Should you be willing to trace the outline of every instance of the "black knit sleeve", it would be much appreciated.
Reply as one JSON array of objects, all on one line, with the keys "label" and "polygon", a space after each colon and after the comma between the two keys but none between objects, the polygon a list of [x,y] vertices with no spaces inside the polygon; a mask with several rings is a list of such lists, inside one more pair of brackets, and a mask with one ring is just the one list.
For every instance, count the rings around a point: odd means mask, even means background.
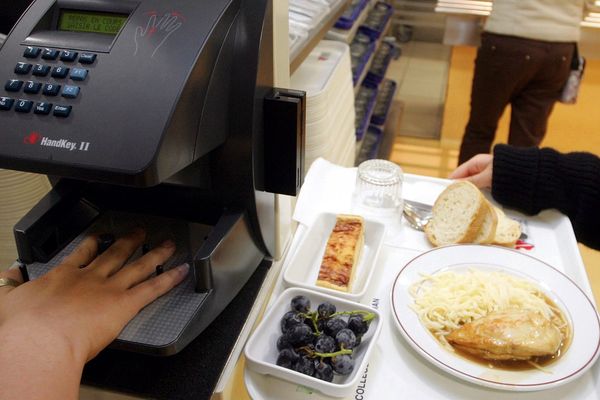
[{"label": "black knit sleeve", "polygon": [[563,154],[548,148],[518,148],[506,145],[497,145],[494,149],[492,195],[499,203],[531,215],[549,208],[555,208],[569,217],[573,225],[577,240],[593,248],[600,249],[600,158],[590,153],[578,152]]}]

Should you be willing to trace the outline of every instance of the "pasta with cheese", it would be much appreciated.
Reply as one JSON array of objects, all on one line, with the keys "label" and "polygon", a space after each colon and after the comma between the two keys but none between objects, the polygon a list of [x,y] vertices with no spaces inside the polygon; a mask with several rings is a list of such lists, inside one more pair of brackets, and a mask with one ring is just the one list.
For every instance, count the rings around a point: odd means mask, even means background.
[{"label": "pasta with cheese", "polygon": [[466,324],[491,313],[513,309],[535,311],[544,316],[559,328],[564,327],[567,323],[559,310],[550,303],[540,288],[528,281],[500,271],[485,271],[470,269],[465,271],[457,272],[447,271],[425,276],[410,286],[409,291],[415,302],[410,306],[417,314],[422,323],[444,346],[453,351],[452,347],[445,338],[448,334]]}]

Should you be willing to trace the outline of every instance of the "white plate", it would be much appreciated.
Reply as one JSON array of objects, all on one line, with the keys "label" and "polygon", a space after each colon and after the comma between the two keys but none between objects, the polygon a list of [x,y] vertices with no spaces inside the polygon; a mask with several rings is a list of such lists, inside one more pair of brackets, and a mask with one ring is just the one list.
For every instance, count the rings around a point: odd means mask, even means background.
[{"label": "white plate", "polygon": [[[337,397],[344,397],[354,390],[363,373],[382,326],[381,317],[378,311],[362,304],[340,299],[324,294],[300,288],[291,288],[284,291],[276,300],[268,311],[248,341],[245,347],[245,355],[248,368],[260,374],[271,375],[286,380],[295,384],[311,388],[327,395]],[[362,339],[361,343],[355,350],[352,356],[355,362],[353,371],[348,376],[335,375],[333,382],[328,382],[276,365],[276,361],[278,356],[277,341],[281,333],[280,324],[281,318],[290,308],[291,299],[298,295],[305,295],[311,302],[311,308],[313,312],[321,302],[328,301],[336,306],[336,311],[367,311],[376,315],[371,321],[369,329]],[[290,396],[296,388],[293,384],[291,385]]]},{"label": "white plate", "polygon": [[[600,339],[600,321],[594,305],[581,289],[568,277],[553,267],[529,255],[510,249],[493,246],[471,245],[456,245],[436,249],[423,253],[406,264],[397,276],[391,292],[392,314],[398,328],[409,344],[423,357],[448,373],[476,384],[499,389],[517,391],[532,391],[552,388],[574,380],[591,367],[599,355]],[[421,323],[416,314],[409,306],[414,302],[408,291],[409,286],[426,274],[432,274],[442,270],[464,270],[468,268],[502,271],[535,282],[567,315],[571,322],[573,333],[572,341],[566,353],[547,367],[550,372],[535,370],[514,371],[491,369],[463,358],[443,348]]]},{"label": "white plate", "polygon": [[317,216],[298,247],[296,252],[284,268],[283,277],[284,283],[289,287],[301,287],[329,294],[333,296],[356,301],[360,300],[367,290],[383,240],[385,233],[385,226],[381,223],[365,219],[364,245],[357,265],[353,284],[350,292],[344,292],[333,289],[321,287],[316,285],[317,280],[325,247],[336,221],[336,213],[322,213]]}]

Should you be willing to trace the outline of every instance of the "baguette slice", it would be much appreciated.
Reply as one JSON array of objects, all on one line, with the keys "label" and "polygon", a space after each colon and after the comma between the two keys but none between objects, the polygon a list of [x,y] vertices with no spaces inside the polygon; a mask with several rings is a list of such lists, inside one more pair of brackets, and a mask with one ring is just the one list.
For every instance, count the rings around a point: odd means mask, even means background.
[{"label": "baguette slice", "polygon": [[484,199],[483,221],[477,235],[474,240],[474,243],[489,244],[493,242],[495,238],[498,221],[498,216],[494,209],[494,206],[486,199]]},{"label": "baguette slice", "polygon": [[477,236],[483,222],[485,215],[485,199],[478,188],[468,181],[460,181],[451,184],[439,195],[434,204],[432,211],[432,218],[426,226],[425,233],[429,241],[435,246],[439,246],[458,243],[472,243]]},{"label": "baguette slice", "polygon": [[338,215],[336,219],[336,223],[326,245],[325,252],[322,261],[316,285],[345,292],[351,292],[358,263],[363,246],[364,240],[364,220],[361,216],[353,215]]},{"label": "baguette slice", "polygon": [[496,229],[496,233],[493,242],[493,244],[510,247],[514,247],[521,234],[521,228],[519,222],[512,219],[506,216],[504,212],[498,207],[493,207],[497,215],[498,219],[498,225]]}]

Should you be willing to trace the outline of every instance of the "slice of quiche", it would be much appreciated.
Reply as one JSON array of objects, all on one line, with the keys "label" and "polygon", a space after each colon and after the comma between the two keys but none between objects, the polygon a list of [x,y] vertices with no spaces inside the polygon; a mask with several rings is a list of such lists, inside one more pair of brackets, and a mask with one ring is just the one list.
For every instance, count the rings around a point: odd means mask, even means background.
[{"label": "slice of quiche", "polygon": [[351,291],[354,278],[364,241],[364,220],[361,216],[353,215],[338,215],[336,219],[336,223],[326,245],[325,252],[322,261],[316,285],[341,291],[347,292]]}]

